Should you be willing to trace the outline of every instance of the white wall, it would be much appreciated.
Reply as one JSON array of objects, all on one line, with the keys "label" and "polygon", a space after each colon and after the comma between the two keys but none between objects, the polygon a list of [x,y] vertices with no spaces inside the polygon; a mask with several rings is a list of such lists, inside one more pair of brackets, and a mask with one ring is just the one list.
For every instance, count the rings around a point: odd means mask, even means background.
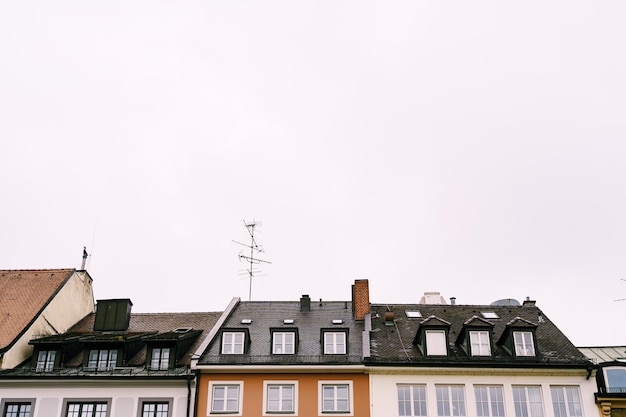
[{"label": "white wall", "polygon": [[584,417],[594,417],[599,415],[594,400],[596,389],[595,379],[593,374],[588,380],[586,371],[575,371],[543,373],[521,370],[506,370],[492,369],[468,371],[464,370],[448,370],[444,368],[414,368],[410,370],[397,368],[374,370],[375,374],[370,374],[370,385],[372,417],[389,417],[398,416],[398,407],[397,384],[426,384],[426,389],[428,416],[437,416],[437,408],[435,384],[457,384],[464,385],[465,390],[466,416],[476,416],[476,406],[473,385],[498,385],[503,387],[505,411],[505,415],[509,417],[515,417],[512,390],[512,385],[540,385],[542,389],[543,408],[545,417],[554,417],[550,388],[551,385],[575,385],[580,387],[580,391]]},{"label": "white wall", "polygon": [[[186,417],[187,403],[187,383],[183,380],[169,382],[165,381],[148,382],[135,380],[127,381],[115,381],[107,382],[82,380],[69,383],[62,383],[57,380],[43,383],[31,380],[22,383],[14,381],[0,380],[0,398],[5,399],[32,398],[36,399],[33,417],[61,417],[64,399],[74,399],[78,398],[91,399],[111,399],[111,406],[108,416],[113,417],[139,417],[140,399],[152,398],[159,399],[172,399],[171,417]],[[195,387],[192,383],[191,390],[192,397],[190,403],[191,409],[190,416],[193,416]]]}]

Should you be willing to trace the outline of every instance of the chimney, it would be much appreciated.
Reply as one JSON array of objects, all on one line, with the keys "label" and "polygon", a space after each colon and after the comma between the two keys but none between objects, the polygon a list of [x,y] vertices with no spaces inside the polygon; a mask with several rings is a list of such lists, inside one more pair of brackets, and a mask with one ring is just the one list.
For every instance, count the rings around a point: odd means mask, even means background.
[{"label": "chimney", "polygon": [[123,331],[128,329],[130,320],[132,303],[130,299],[110,299],[108,300],[98,300],[96,308],[93,331]]},{"label": "chimney", "polygon": [[535,306],[536,302],[535,300],[531,300],[530,297],[526,297],[526,300],[523,301],[523,306]]},{"label": "chimney", "polygon": [[456,303],[456,297],[450,297],[450,303],[451,305],[455,305]]},{"label": "chimney", "polygon": [[88,256],[88,254],[86,250],[86,247],[84,247],[83,252],[81,268],[81,270],[85,270],[86,261]]},{"label": "chimney", "polygon": [[311,310],[311,300],[308,294],[302,295],[302,296],[300,300],[300,311],[303,312],[307,312]]},{"label": "chimney", "polygon": [[360,280],[356,280],[352,288],[352,293],[353,313],[356,320],[363,320],[366,314],[370,313],[369,289],[368,280],[366,279],[362,279]]}]

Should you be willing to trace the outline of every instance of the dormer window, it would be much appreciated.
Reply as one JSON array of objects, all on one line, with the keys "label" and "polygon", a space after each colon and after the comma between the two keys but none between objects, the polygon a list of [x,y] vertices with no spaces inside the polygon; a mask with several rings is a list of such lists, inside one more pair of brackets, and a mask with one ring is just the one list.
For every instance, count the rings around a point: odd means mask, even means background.
[{"label": "dormer window", "polygon": [[89,354],[87,368],[106,369],[110,369],[114,368],[117,364],[118,351],[115,349],[93,349],[89,351]]},{"label": "dormer window", "polygon": [[281,329],[271,330],[272,342],[272,354],[283,355],[287,355],[296,353],[296,348],[297,334],[296,330],[288,330],[283,328]]},{"label": "dormer window", "polygon": [[533,333],[529,331],[514,331],[513,334],[515,350],[515,356],[535,356],[535,349],[533,341]]},{"label": "dormer window", "polygon": [[490,335],[488,331],[479,330],[481,331],[469,331],[470,341],[470,348],[472,356],[491,356],[491,348]]},{"label": "dormer window", "polygon": [[43,350],[38,352],[36,368],[36,372],[50,372],[54,369],[55,365],[56,354],[56,350]]},{"label": "dormer window", "polygon": [[613,367],[605,367],[604,371],[606,390],[607,393],[619,393],[623,394],[626,393],[626,367],[615,366]]},{"label": "dormer window", "polygon": [[170,347],[155,347],[151,349],[150,369],[155,370],[165,370],[169,369],[170,355]]},{"label": "dormer window", "polygon": [[342,355],[346,354],[347,350],[346,343],[346,331],[323,331],[323,338],[324,354],[331,354]]},{"label": "dormer window", "polygon": [[445,330],[425,330],[426,342],[426,354],[429,356],[443,356],[447,355],[447,347],[446,334]]},{"label": "dormer window", "polygon": [[419,325],[416,336],[413,343],[416,344],[424,356],[447,356],[448,352],[448,339],[450,323],[435,316],[431,315],[419,323]]},{"label": "dormer window", "polygon": [[222,333],[222,347],[221,354],[243,354],[244,352],[245,332],[229,331]]}]

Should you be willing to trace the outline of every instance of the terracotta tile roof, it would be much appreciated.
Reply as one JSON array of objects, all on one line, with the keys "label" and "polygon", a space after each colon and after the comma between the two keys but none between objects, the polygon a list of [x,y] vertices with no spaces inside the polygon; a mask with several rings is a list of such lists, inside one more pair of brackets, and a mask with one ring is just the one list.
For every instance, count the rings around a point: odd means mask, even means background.
[{"label": "terracotta tile roof", "polygon": [[0,351],[10,346],[28,326],[31,322],[42,310],[73,273],[75,269],[43,269],[41,270],[0,270]]}]

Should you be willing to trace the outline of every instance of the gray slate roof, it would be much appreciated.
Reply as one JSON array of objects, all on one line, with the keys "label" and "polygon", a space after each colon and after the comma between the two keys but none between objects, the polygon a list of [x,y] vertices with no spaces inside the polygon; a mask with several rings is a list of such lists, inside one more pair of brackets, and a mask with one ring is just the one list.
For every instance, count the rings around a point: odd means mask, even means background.
[{"label": "gray slate roof", "polygon": [[[311,311],[300,312],[300,302],[276,301],[259,302],[251,301],[239,303],[234,309],[199,360],[199,365],[220,364],[270,364],[274,365],[303,364],[362,364],[362,339],[363,322],[356,321],[353,317],[351,303],[342,301],[311,301]],[[293,329],[296,328],[299,336],[297,353],[293,355],[271,355],[271,329]],[[242,355],[225,355],[220,353],[221,333],[225,329],[241,329],[249,333],[250,341],[247,351]],[[347,345],[347,355],[324,355],[322,344],[322,329],[338,330],[343,329],[348,330]],[[294,320],[294,324],[284,324],[285,318]],[[252,319],[251,324],[242,324],[243,319]],[[332,324],[333,320],[342,320],[343,324]]]},{"label": "gray slate roof", "polygon": [[[387,305],[374,303],[371,307],[372,313],[371,356],[367,362],[371,364],[393,363],[402,364],[423,364],[427,366],[457,366],[461,365],[482,366],[524,366],[533,367],[538,365],[571,366],[588,366],[589,361],[548,318],[536,305],[516,306],[404,304]],[[414,342],[419,326],[435,320],[432,315],[441,321],[450,323],[448,338],[449,353],[447,357],[424,356]],[[507,323],[514,323],[521,327],[536,328],[536,346],[537,356],[533,358],[514,358],[498,343],[506,329]],[[468,326],[491,323],[493,355],[489,357],[471,357],[458,345],[458,339],[466,322]],[[499,319],[483,319],[481,311],[492,311],[498,315]],[[406,310],[421,312],[422,318],[406,318]],[[385,311],[392,311],[394,318],[393,323],[385,324]]]}]

